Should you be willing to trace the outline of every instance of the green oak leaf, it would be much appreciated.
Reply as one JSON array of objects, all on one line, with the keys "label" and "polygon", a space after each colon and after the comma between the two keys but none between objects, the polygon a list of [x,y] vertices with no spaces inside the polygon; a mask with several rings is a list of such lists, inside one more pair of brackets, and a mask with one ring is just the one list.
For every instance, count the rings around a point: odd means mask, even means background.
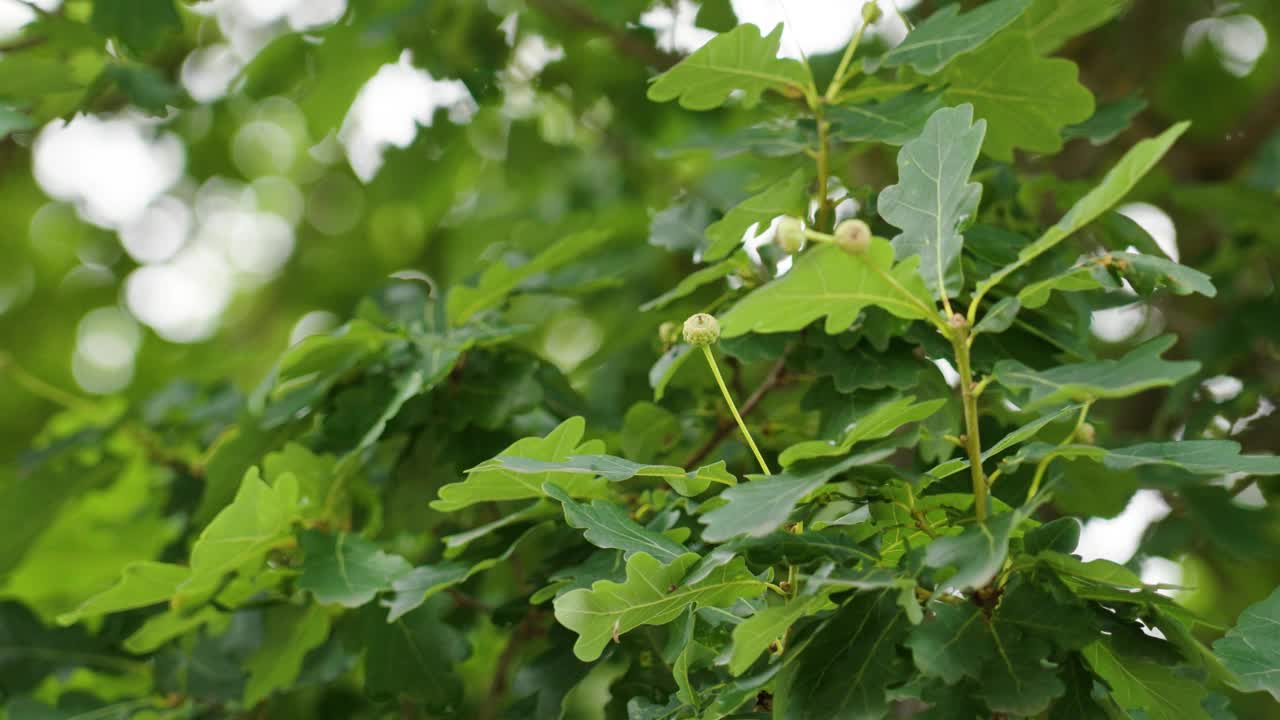
[{"label": "green oak leaf", "polygon": [[394,622],[422,605],[436,594],[461,584],[476,575],[507,563],[515,552],[527,543],[542,537],[551,529],[551,523],[540,523],[522,532],[498,555],[489,557],[452,559],[429,565],[419,566],[393,580],[390,588],[395,592],[390,599],[382,602],[389,609],[387,622]]},{"label": "green oak leaf", "polygon": [[885,54],[880,64],[889,68],[909,65],[923,75],[933,75],[958,56],[980,47],[999,31],[1009,25],[1027,10],[1032,0],[998,0],[980,6],[961,15],[959,3],[948,5],[933,13],[907,35],[902,42]]},{"label": "green oak leaf", "polygon": [[750,481],[721,491],[720,497],[726,503],[700,516],[700,521],[708,526],[702,532],[703,541],[718,543],[740,535],[759,537],[772,533],[785,522],[798,502],[831,479],[853,467],[879,461],[883,454],[854,454],[838,460],[815,460],[798,462],[778,474],[769,476],[756,475],[748,476]]},{"label": "green oak leaf", "polygon": [[609,230],[591,229],[570,234],[556,241],[524,264],[512,267],[501,261],[489,264],[475,286],[455,286],[450,290],[448,306],[448,318],[451,325],[458,326],[463,324],[476,313],[499,304],[525,281],[533,276],[553,270],[572,262],[597,249],[613,235]]},{"label": "green oak leaf", "polygon": [[816,612],[827,604],[826,595],[797,595],[781,605],[773,605],[758,611],[734,627],[732,633],[732,652],[728,668],[732,675],[738,676],[750,668],[757,658],[776,641],[785,639],[788,629],[801,618]]},{"label": "green oak leaf", "polygon": [[1024,305],[1018,296],[1011,296],[1002,299],[984,313],[982,319],[974,326],[972,334],[976,335],[984,333],[1000,333],[1009,329],[1013,324],[1019,312]]},{"label": "green oak leaf", "polygon": [[737,252],[722,260],[685,276],[675,287],[659,296],[641,305],[639,309],[644,312],[662,308],[679,299],[686,297],[705,285],[721,280],[750,265],[745,252]]},{"label": "green oak leaf", "polygon": [[1107,720],[1111,717],[1099,704],[1100,699],[1093,696],[1094,678],[1078,655],[1073,654],[1063,663],[1061,677],[1065,687],[1065,694],[1057,700],[1050,709],[1048,720]]},{"label": "green oak leaf", "polygon": [[1063,147],[1062,128],[1088,119],[1094,112],[1094,97],[1078,80],[1078,67],[1066,59],[1040,57],[1034,52],[1027,35],[1011,31],[1000,35],[976,51],[956,59],[942,75],[947,84],[944,96],[948,103],[971,103],[977,115],[990,123],[983,151],[995,160],[1012,161],[1014,148],[1043,153],[1055,153]]},{"label": "green oak leaf", "polygon": [[0,140],[7,138],[11,133],[22,132],[34,129],[36,125],[34,120],[15,106],[7,102],[0,102]]},{"label": "green oak leaf", "polygon": [[1012,468],[1024,462],[1036,462],[1051,454],[1069,459],[1083,458],[1099,462],[1114,470],[1124,470],[1152,466],[1172,467],[1195,475],[1217,476],[1233,473],[1267,476],[1280,474],[1280,456],[1258,454],[1243,455],[1239,443],[1226,440],[1185,440],[1143,443],[1125,448],[1110,449],[1087,445],[1073,444],[1058,446],[1042,443],[1033,443],[1026,446],[1005,462]]},{"label": "green oak leaf", "polygon": [[1035,52],[1043,55],[1052,53],[1060,48],[1067,40],[1102,25],[1128,6],[1130,0],[1073,0],[1067,3],[1056,0],[1036,0],[1027,11],[1021,15],[1014,24],[1014,29],[1028,37]]},{"label": "green oak leaf", "polygon": [[734,91],[742,91],[741,104],[749,108],[757,104],[765,90],[802,93],[809,84],[809,74],[804,65],[796,60],[777,58],[783,27],[780,23],[768,35],[762,36],[760,28],[751,24],[742,24],[730,31],[717,36],[669,70],[655,78],[648,91],[648,99],[663,103],[677,98],[682,107],[692,110],[709,110],[723,105]]},{"label": "green oak leaf", "polygon": [[[752,332],[767,333],[799,330],[815,320],[826,316],[825,330],[833,334],[849,328],[867,306],[880,306],[896,316],[908,319],[925,318],[921,305],[928,307],[932,302],[913,259],[893,266],[893,247],[885,239],[873,238],[871,246],[865,255],[854,258],[832,245],[823,245],[802,254],[786,274],[751,292],[720,318],[722,337],[728,338]],[[908,290],[917,302],[907,300],[872,268],[872,263]]]},{"label": "green oak leaf", "polygon": [[1147,101],[1136,95],[1132,95],[1097,107],[1090,118],[1077,124],[1068,126],[1063,129],[1063,138],[1068,140],[1073,139],[1087,139],[1090,144],[1097,146],[1105,144],[1113,140],[1121,133],[1130,127],[1133,118],[1147,107]]},{"label": "green oak leaf", "polygon": [[803,170],[798,170],[787,177],[771,185],[763,191],[748,198],[726,212],[724,216],[706,228],[705,235],[711,241],[702,256],[706,260],[718,260],[739,247],[747,231],[754,226],[757,234],[763,232],[775,217],[786,215],[793,216],[805,215],[808,204],[808,173]]},{"label": "green oak leaf", "polygon": [[1072,555],[1046,549],[1038,555],[1038,560],[1049,566],[1065,580],[1082,580],[1089,583],[1128,590],[1141,589],[1144,585],[1139,576],[1124,566],[1106,559],[1099,559],[1084,561]]},{"label": "green oak leaf", "polygon": [[1189,127],[1188,121],[1173,125],[1157,137],[1142,140],[1129,149],[1117,164],[1109,170],[1101,182],[1075,203],[1059,221],[1047,230],[1035,241],[1019,250],[1016,260],[977,284],[976,295],[984,295],[1011,273],[1035,259],[1112,208],[1155,166],[1173,144]]},{"label": "green oak leaf", "polygon": [[333,534],[307,529],[301,534],[300,543],[305,555],[297,585],[299,589],[311,592],[320,604],[339,604],[349,608],[359,607],[369,602],[379,593],[391,589],[393,582],[411,570],[410,564],[401,556],[388,554],[366,539],[347,533]]},{"label": "green oak leaf", "polygon": [[693,347],[686,343],[678,343],[662,354],[649,371],[648,378],[650,386],[654,391],[654,402],[661,401],[668,385],[682,365],[690,358],[701,353],[692,353]]},{"label": "green oak leaf", "polygon": [[808,720],[812,718],[831,718],[868,719],[885,717],[889,707],[886,691],[889,686],[905,678],[905,664],[898,660],[898,645],[910,624],[896,602],[896,591],[884,590],[876,592],[857,593],[838,611],[798,641],[797,654],[786,663],[776,682],[773,717],[783,720]]},{"label": "green oak leaf", "polygon": [[1011,533],[1029,514],[1026,508],[1012,512],[1002,513],[991,517],[984,523],[971,526],[958,535],[938,538],[926,546],[925,563],[931,567],[940,568],[952,566],[956,572],[944,581],[945,586],[961,590],[978,588],[987,584],[1001,568],[1007,556]]},{"label": "green oak leaf", "polygon": [[1058,552],[1069,553],[1074,551],[1079,541],[1082,529],[1081,522],[1075,517],[1060,517],[1032,530],[1028,531],[1024,537],[1024,550],[1029,554],[1036,554],[1044,550],[1053,550]]},{"label": "green oak leaf", "polygon": [[[208,625],[216,628],[225,624],[228,619],[226,614],[212,606],[205,606],[194,612],[173,609],[151,616],[132,634],[126,638],[123,644],[125,649],[134,654],[145,654],[153,652],[174,638]],[[212,634],[218,634],[215,630]]]},{"label": "green oak leaf", "polygon": [[821,354],[815,361],[813,370],[822,375],[830,375],[838,393],[849,394],[861,389],[879,389],[888,387],[901,390],[916,387],[923,364],[911,347],[897,342],[885,349],[880,349],[862,342],[850,349],[842,348],[837,341],[825,346]]},{"label": "green oak leaf", "polygon": [[182,24],[173,0],[95,0],[89,22],[96,31],[105,36],[119,38],[128,48],[136,53],[146,52],[158,46],[167,36],[181,32]]},{"label": "green oak leaf", "polygon": [[564,491],[550,483],[545,488],[546,494],[563,505],[566,523],[571,527],[584,530],[585,539],[597,547],[623,550],[626,558],[638,552],[647,553],[663,563],[670,563],[689,552],[684,546],[662,534],[645,528],[632,520],[627,511],[612,501],[594,500],[589,505],[577,503]]},{"label": "green oak leaf", "polygon": [[983,142],[987,125],[985,121],[974,122],[972,104],[951,108],[942,108],[933,113],[920,136],[904,145],[897,156],[899,183],[884,189],[878,196],[877,209],[882,218],[902,231],[892,241],[896,257],[900,260],[917,256],[921,258],[919,270],[927,289],[938,297],[953,297],[959,293],[963,284],[960,257],[964,238],[958,229],[976,216],[982,192],[982,184],[968,182]]},{"label": "green oak leaf", "polygon": [[1055,666],[1048,660],[1051,648],[1048,643],[1037,638],[1025,636],[1015,629],[996,624],[989,634],[995,645],[995,654],[986,664],[980,679],[981,689],[978,694],[992,711],[1019,717],[1034,717],[1048,708],[1054,699],[1063,695],[1067,689],[1058,676]]},{"label": "green oak leaf", "polygon": [[[1055,645],[1068,650],[1078,650],[1097,637],[1099,629],[1092,613],[1084,604],[1073,599],[1065,600],[1030,582],[1021,582],[1004,593],[996,613],[997,624],[1012,626],[1025,634],[1051,640]],[[1063,518],[1074,522],[1074,518]]]},{"label": "green oak leaf", "polygon": [[941,92],[915,88],[879,102],[831,106],[827,116],[832,124],[828,136],[844,143],[867,142],[877,142],[900,146],[921,134],[930,116],[942,106]]},{"label": "green oak leaf", "polygon": [[1053,291],[1084,291],[1102,288],[1118,289],[1121,285],[1105,274],[1108,270],[1125,277],[1140,296],[1148,296],[1163,288],[1179,295],[1201,294],[1207,297],[1216,297],[1216,290],[1209,275],[1162,257],[1130,252],[1114,252],[1086,260],[1056,275],[1024,286],[1017,296],[1024,306],[1034,308],[1044,306]]},{"label": "green oak leaf", "polygon": [[1166,258],[1133,252],[1119,252],[1110,254],[1112,261],[1111,266],[1125,276],[1140,295],[1148,295],[1160,289],[1166,289],[1178,295],[1199,294],[1208,297],[1216,297],[1216,289],[1209,275]]},{"label": "green oak leaf", "polygon": [[[604,482],[593,475],[579,472],[547,471],[528,473],[514,471],[488,461],[470,470],[464,481],[440,487],[438,499],[429,504],[432,508],[444,512],[451,512],[479,502],[523,499],[543,497],[542,485],[548,481],[557,484],[575,497],[601,497],[604,492]],[[573,454],[597,454],[605,449],[603,441],[593,440],[579,444],[585,431],[585,420],[578,415],[564,421],[544,438],[524,438],[507,447],[500,455],[552,462],[565,461]]]},{"label": "green oak leaf", "polygon": [[661,625],[672,621],[689,607],[726,607],[741,598],[755,597],[764,591],[764,583],[751,575],[741,557],[712,570],[706,577],[690,585],[681,586],[684,576],[699,559],[696,554],[688,553],[665,565],[646,553],[637,552],[626,563],[626,582],[603,580],[593,583],[590,589],[577,589],[560,596],[554,601],[555,616],[558,622],[579,635],[573,651],[581,661],[592,661],[599,657],[610,641],[642,625]]},{"label": "green oak leaf", "polygon": [[964,677],[977,678],[985,661],[994,654],[996,649],[987,626],[987,621],[980,609],[972,603],[954,604],[943,602],[933,602],[928,606],[929,616],[925,621],[911,629],[904,645],[910,649],[916,666],[925,675],[942,679],[946,684],[954,684]]},{"label": "green oak leaf", "polygon": [[854,420],[846,429],[839,441],[807,441],[790,446],[780,454],[779,461],[785,468],[801,460],[844,455],[858,442],[883,438],[891,434],[904,425],[926,419],[946,403],[946,399],[930,400],[915,404],[915,396],[908,395],[880,404]]},{"label": "green oak leaf", "polygon": [[330,616],[324,608],[318,605],[302,607],[286,605],[267,609],[264,619],[265,635],[261,645],[245,661],[248,678],[245,688],[244,703],[246,707],[252,707],[275,691],[287,688],[294,684],[302,669],[304,659],[308,652],[323,643],[328,636],[330,627]]},{"label": "green oak leaf", "polygon": [[1106,398],[1126,397],[1153,388],[1170,386],[1198,372],[1201,363],[1194,361],[1166,361],[1159,356],[1176,342],[1176,336],[1166,335],[1147,342],[1117,360],[1105,360],[1060,366],[1039,372],[1015,360],[1003,360],[997,363],[993,375],[999,384],[1018,393],[1025,411],[1069,401],[1082,401]]},{"label": "green oak leaf", "polygon": [[679,467],[660,465],[645,465],[614,456],[600,454],[584,455],[572,455],[562,460],[548,461],[527,457],[503,454],[474,468],[474,472],[500,470],[523,474],[548,475],[552,474],[600,477],[613,482],[623,481],[637,476],[663,478],[681,495],[690,496],[700,494],[713,482],[734,486],[738,480],[727,471],[725,462],[721,461],[687,472]]},{"label": "green oak leaf", "polygon": [[422,607],[390,623],[375,605],[368,605],[361,610],[360,642],[365,648],[363,677],[366,691],[375,696],[397,696],[403,694],[420,699],[429,706],[443,709],[457,703],[462,683],[457,673],[458,665],[466,654],[467,644],[460,632],[444,622],[433,607]]},{"label": "green oak leaf", "polygon": [[95,617],[124,610],[148,606],[168,601],[191,574],[189,567],[166,563],[146,561],[129,564],[123,569],[120,580],[116,584],[100,593],[91,597],[74,610],[58,617],[59,624],[68,625],[84,618]]},{"label": "green oak leaf", "polygon": [[1110,687],[1112,698],[1122,710],[1142,710],[1150,720],[1210,720],[1200,703],[1208,693],[1203,685],[1173,672],[1171,668],[1143,658],[1121,656],[1107,641],[1099,640],[1084,648],[1082,655],[1093,673]]},{"label": "green oak leaf", "polygon": [[1235,626],[1213,644],[1213,652],[1226,668],[1238,675],[1234,684],[1237,689],[1246,692],[1266,691],[1280,701],[1280,589],[1276,589],[1267,598],[1246,608],[1240,616]]},{"label": "green oak leaf", "polygon": [[217,585],[224,575],[231,572],[256,571],[269,551],[278,544],[292,538],[291,526],[301,515],[297,477],[290,474],[281,475],[272,487],[261,481],[258,468],[251,468],[246,474],[233,501],[218,513],[198,537],[190,552],[190,575],[178,589],[177,595],[197,595]]}]

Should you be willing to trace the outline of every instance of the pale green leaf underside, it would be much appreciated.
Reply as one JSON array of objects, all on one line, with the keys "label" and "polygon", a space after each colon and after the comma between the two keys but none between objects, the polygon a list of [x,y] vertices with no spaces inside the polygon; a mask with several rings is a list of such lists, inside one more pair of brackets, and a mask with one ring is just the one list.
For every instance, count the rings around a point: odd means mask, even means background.
[{"label": "pale green leaf underside", "polygon": [[1166,361],[1159,356],[1176,342],[1175,336],[1164,336],[1150,341],[1117,360],[1105,360],[1061,366],[1042,371],[1036,371],[1015,360],[1004,360],[997,363],[993,375],[999,384],[1018,393],[1026,411],[1062,402],[1124,397],[1157,387],[1170,386],[1196,373],[1201,365],[1195,361]]},{"label": "pale green leaf underside", "polygon": [[808,74],[803,64],[795,60],[777,58],[783,27],[780,23],[767,36],[762,36],[760,28],[751,24],[744,24],[718,36],[655,79],[648,91],[648,98],[659,103],[678,99],[681,106],[691,110],[709,110],[723,105],[734,91],[742,91],[742,106],[751,107],[757,103],[765,90],[781,91],[789,87],[801,90],[808,84]]},{"label": "pale green leaf underside", "polygon": [[852,105],[837,105],[830,108],[828,116],[832,124],[829,137],[847,143],[874,141],[899,146],[920,135],[931,115],[942,106],[941,92],[916,88],[880,102]]},{"label": "pale green leaf underside", "polygon": [[799,330],[815,320],[826,316],[825,331],[833,334],[847,329],[867,306],[878,306],[899,317],[911,319],[925,318],[919,306],[906,299],[867,264],[874,263],[889,274],[926,306],[932,303],[920,277],[914,259],[893,266],[893,249],[886,240],[874,237],[869,252],[855,258],[828,244],[817,247],[798,258],[788,273],[747,295],[720,319],[723,337],[733,337],[751,332],[766,333]]},{"label": "pale green leaf underside", "polygon": [[987,123],[983,121],[973,122],[973,106],[938,109],[929,119],[921,135],[903,146],[897,157],[899,183],[886,188],[879,194],[877,208],[881,218],[903,231],[892,239],[896,258],[920,257],[919,270],[926,287],[936,296],[953,297],[961,291],[963,283],[959,259],[964,240],[958,228],[976,215],[983,186],[968,181],[982,145]]},{"label": "pale green leaf underside", "polygon": [[953,58],[979,47],[999,31],[1017,19],[1030,6],[1030,0],[997,0],[960,15],[960,4],[948,5],[929,16],[883,57],[882,65],[890,68],[909,64],[923,75],[932,75],[947,65]]},{"label": "pale green leaf underside", "polygon": [[1245,609],[1235,626],[1213,644],[1213,651],[1226,667],[1237,676],[1236,687],[1244,692],[1265,691],[1280,701],[1280,589],[1276,589],[1268,598]]},{"label": "pale green leaf underside", "polygon": [[613,502],[597,499],[588,504],[579,504],[556,486],[548,484],[546,488],[547,495],[562,504],[566,522],[571,527],[583,530],[585,539],[597,547],[622,550],[627,558],[638,552],[647,553],[663,563],[669,563],[689,552],[687,548],[662,534],[645,528],[633,520],[625,509]]},{"label": "pale green leaf underside", "polygon": [[1127,470],[1149,466],[1161,466],[1179,469],[1196,475],[1216,476],[1234,473],[1263,476],[1280,475],[1280,456],[1258,454],[1243,455],[1239,443],[1226,440],[1184,440],[1176,441],[1142,443],[1125,448],[1109,449],[1090,445],[1072,444],[1059,446],[1046,443],[1034,443],[1025,447],[1006,461],[1013,467],[1026,462],[1035,462],[1051,454],[1069,459],[1088,459],[1103,463],[1106,467],[1116,470]]}]

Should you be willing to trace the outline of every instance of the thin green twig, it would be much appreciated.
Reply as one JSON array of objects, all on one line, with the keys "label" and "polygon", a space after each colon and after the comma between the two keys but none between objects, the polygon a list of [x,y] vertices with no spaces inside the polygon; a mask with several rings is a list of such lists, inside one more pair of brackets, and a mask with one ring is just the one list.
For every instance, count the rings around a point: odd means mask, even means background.
[{"label": "thin green twig", "polygon": [[772,475],[769,468],[739,412],[733,399],[725,383],[709,345],[701,345],[703,353],[727,404],[745,439],[765,475]]}]

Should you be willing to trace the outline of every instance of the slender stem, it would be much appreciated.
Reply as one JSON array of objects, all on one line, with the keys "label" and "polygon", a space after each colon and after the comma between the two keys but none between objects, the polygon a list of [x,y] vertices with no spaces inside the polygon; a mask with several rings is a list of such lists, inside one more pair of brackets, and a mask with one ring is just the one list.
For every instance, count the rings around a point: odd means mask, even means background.
[{"label": "slender stem", "polygon": [[824,96],[824,100],[828,103],[833,102],[847,79],[846,74],[852,59],[868,24],[864,21],[856,31],[846,49],[838,67],[830,83]]},{"label": "slender stem", "polygon": [[92,407],[91,402],[55,386],[26,370],[8,353],[0,352],[0,371],[7,370],[15,383],[32,395],[48,401],[70,410],[81,409]]},{"label": "slender stem", "polygon": [[817,191],[819,206],[815,225],[826,232],[833,229],[832,218],[833,210],[828,196],[829,192],[829,145],[828,132],[829,126],[820,105],[814,109],[817,126],[819,148],[816,160],[817,166]]},{"label": "slender stem", "polygon": [[[762,382],[747,398],[742,405],[740,412],[744,417],[750,414],[769,392],[783,383],[783,376],[786,369],[786,359],[795,346],[789,346],[770,369]],[[683,462],[682,467],[689,468],[697,465],[727,437],[731,434],[735,424],[729,420],[720,424],[710,438],[687,458]]]},{"label": "slender stem", "polygon": [[1092,404],[1092,401],[1084,403],[1071,431],[1059,442],[1058,447],[1051,451],[1038,463],[1026,496],[1027,502],[1031,501],[1039,491],[1044,476],[1050,463],[1056,458],[1061,456],[1060,448],[1068,444],[1074,439],[1079,429],[1085,421]]},{"label": "slender stem", "polygon": [[988,485],[982,465],[977,398],[972,374],[967,331],[957,330],[951,333],[952,344],[954,349],[961,386],[965,427],[965,446],[969,458],[976,519],[980,523],[986,521]]},{"label": "slender stem", "polygon": [[740,414],[724,381],[709,345],[701,345],[704,355],[726,402],[746,441],[765,475],[771,475],[770,470]]}]

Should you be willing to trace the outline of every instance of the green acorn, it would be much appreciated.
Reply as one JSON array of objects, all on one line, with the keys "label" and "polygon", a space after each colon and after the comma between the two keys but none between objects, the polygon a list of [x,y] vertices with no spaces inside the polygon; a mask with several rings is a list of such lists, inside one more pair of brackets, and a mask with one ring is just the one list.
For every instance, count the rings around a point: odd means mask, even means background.
[{"label": "green acorn", "polygon": [[835,229],[833,236],[835,245],[845,252],[851,255],[861,255],[866,253],[870,245],[872,235],[870,227],[864,221],[856,219],[848,219],[841,222]]},{"label": "green acorn", "polygon": [[698,313],[688,317],[683,326],[683,337],[686,342],[695,346],[706,346],[716,343],[720,337],[720,325],[714,316],[704,313]]}]

